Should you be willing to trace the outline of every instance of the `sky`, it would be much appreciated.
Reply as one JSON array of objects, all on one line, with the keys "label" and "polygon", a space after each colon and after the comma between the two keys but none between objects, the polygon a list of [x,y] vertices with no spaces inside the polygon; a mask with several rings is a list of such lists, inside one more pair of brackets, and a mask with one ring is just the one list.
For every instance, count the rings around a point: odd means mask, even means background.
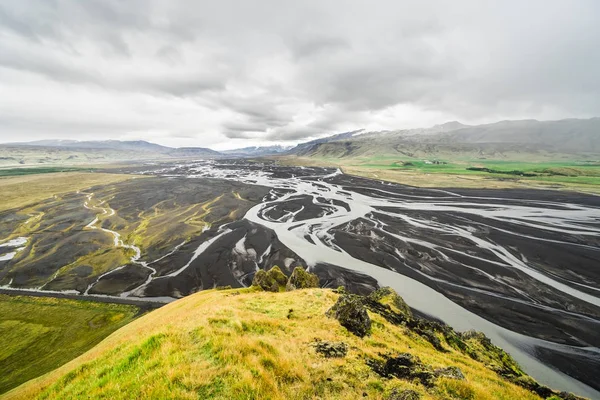
[{"label": "sky", "polygon": [[209,147],[220,150],[255,145],[288,144],[355,129],[386,130],[426,127],[454,120],[470,124],[529,118],[544,120],[600,116],[600,0],[407,1],[305,0],[300,1],[56,0],[3,0],[0,4],[0,143],[47,139],[106,140],[146,140],[174,147],[192,146]]}]

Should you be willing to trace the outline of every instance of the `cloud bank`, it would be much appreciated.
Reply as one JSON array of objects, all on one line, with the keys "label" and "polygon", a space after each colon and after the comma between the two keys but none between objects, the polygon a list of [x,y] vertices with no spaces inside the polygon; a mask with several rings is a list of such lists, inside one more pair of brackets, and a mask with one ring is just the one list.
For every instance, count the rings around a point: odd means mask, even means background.
[{"label": "cloud bank", "polygon": [[70,0],[8,0],[0,3],[0,142],[56,138],[89,139],[145,139],[173,146],[207,146],[220,149],[271,142],[289,143],[336,132],[358,129],[393,129],[426,126],[451,120],[473,123],[522,118],[551,119],[600,116],[600,23],[600,3],[594,0],[484,1],[389,1],[373,2],[349,0],[286,2],[261,0],[253,2],[236,1]]}]

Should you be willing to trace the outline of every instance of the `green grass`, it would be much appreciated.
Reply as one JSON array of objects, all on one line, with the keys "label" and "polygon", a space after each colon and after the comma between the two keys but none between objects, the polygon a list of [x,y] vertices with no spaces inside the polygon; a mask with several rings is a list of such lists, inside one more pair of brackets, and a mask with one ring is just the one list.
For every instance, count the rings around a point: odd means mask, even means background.
[{"label": "green grass", "polygon": [[[593,185],[600,185],[600,163],[588,161],[542,162],[531,162],[496,160],[439,159],[440,164],[434,164],[432,160],[422,160],[407,158],[383,156],[379,157],[357,158],[345,161],[343,165],[349,165],[376,170],[407,171],[429,174],[439,174],[477,176],[500,179],[517,179],[525,181],[536,181],[554,183]],[[499,172],[472,171],[467,169],[474,167],[485,168]],[[508,174],[512,171],[519,171],[525,174],[534,174],[537,176],[521,176]]]},{"label": "green grass", "polygon": [[50,173],[64,172],[85,171],[90,171],[90,169],[86,169],[69,167],[41,167],[39,168],[20,168],[0,169],[0,177],[11,176],[30,175]]},{"label": "green grass", "polygon": [[111,333],[131,321],[138,312],[138,307],[82,301],[36,297],[0,295],[0,336],[2,345],[0,347],[0,393],[3,393],[29,380],[42,375],[68,362],[94,346]]}]

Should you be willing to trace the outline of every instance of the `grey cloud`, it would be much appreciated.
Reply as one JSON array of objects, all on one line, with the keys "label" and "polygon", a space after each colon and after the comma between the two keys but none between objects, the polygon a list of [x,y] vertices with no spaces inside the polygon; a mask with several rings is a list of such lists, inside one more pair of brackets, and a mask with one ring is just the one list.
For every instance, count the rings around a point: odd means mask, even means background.
[{"label": "grey cloud", "polygon": [[[256,2],[179,0],[166,2],[155,0],[5,0],[0,7],[0,87],[8,98],[23,92],[34,93],[40,82],[50,82],[45,90],[56,98],[47,101],[65,100],[53,85],[75,88],[124,103],[118,112],[126,126],[106,126],[90,120],[109,136],[149,127],[140,123],[139,111],[151,107],[166,143],[184,132],[200,132],[213,143],[234,138],[252,140],[291,141],[371,125],[379,129],[411,128],[406,123],[428,125],[446,122],[442,118],[476,121],[503,118],[556,118],[600,115],[600,52],[599,1],[579,0],[576,5],[563,0],[502,1],[385,1],[375,4],[357,0],[286,2],[262,0]],[[23,114],[38,122],[43,105],[24,102]],[[85,113],[97,107],[88,95],[73,112]],[[59,110],[50,123],[59,126],[62,117],[68,132],[71,127],[66,110],[62,116]],[[15,124],[23,126],[22,115],[14,116]],[[198,136],[191,133],[189,145]]]}]

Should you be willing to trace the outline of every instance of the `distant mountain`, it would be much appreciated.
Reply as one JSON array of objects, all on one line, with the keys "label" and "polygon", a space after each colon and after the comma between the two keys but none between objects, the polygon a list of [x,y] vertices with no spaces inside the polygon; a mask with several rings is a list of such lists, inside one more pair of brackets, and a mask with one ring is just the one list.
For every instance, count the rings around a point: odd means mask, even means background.
[{"label": "distant mountain", "polygon": [[204,156],[216,157],[221,155],[221,153],[214,150],[208,148],[194,147],[183,147],[181,148],[169,149],[167,153],[170,156],[193,157],[206,157]]},{"label": "distant mountain", "polygon": [[274,145],[272,146],[252,147],[248,147],[236,149],[221,151],[220,153],[232,156],[248,157],[249,156],[259,156],[274,155],[281,154],[291,149],[294,146],[288,146]]},{"label": "distant mountain", "polygon": [[301,156],[334,158],[388,156],[419,158],[462,156],[470,158],[517,158],[525,154],[532,154],[540,158],[553,159],[560,157],[574,157],[583,158],[600,155],[600,117],[589,119],[568,119],[556,121],[539,121],[535,120],[503,121],[495,123],[472,126],[465,125],[455,121],[427,128],[378,132],[368,132],[357,135],[340,134],[302,144],[293,149],[293,153]]},{"label": "distant mountain", "polygon": [[295,147],[289,150],[287,154],[303,155],[310,154],[310,152],[317,148],[320,144],[337,141],[351,139],[359,134],[365,130],[362,129],[358,130],[337,134],[323,138],[318,139],[299,144]]},{"label": "distant mountain", "polygon": [[481,143],[543,145],[553,147],[557,150],[580,153],[595,152],[600,152],[600,118],[593,118],[589,119],[567,119],[555,121],[522,120],[514,121],[503,121],[495,123],[462,128],[454,131],[444,137],[437,136],[433,139],[464,143]]},{"label": "distant mountain", "polygon": [[145,141],[120,141],[116,140],[98,141],[51,140],[41,140],[32,142],[4,144],[0,145],[0,167],[15,166],[49,164],[87,165],[92,164],[131,161],[161,160],[191,158],[210,158],[221,157],[220,153],[211,149],[198,147],[172,148]]},{"label": "distant mountain", "polygon": [[152,152],[165,153],[171,150],[171,148],[141,140],[135,141],[121,141],[117,140],[95,141],[58,140],[41,140],[39,141],[17,143],[12,143],[12,145],[34,146],[47,147],[78,148],[76,149],[102,149],[125,150]]}]

